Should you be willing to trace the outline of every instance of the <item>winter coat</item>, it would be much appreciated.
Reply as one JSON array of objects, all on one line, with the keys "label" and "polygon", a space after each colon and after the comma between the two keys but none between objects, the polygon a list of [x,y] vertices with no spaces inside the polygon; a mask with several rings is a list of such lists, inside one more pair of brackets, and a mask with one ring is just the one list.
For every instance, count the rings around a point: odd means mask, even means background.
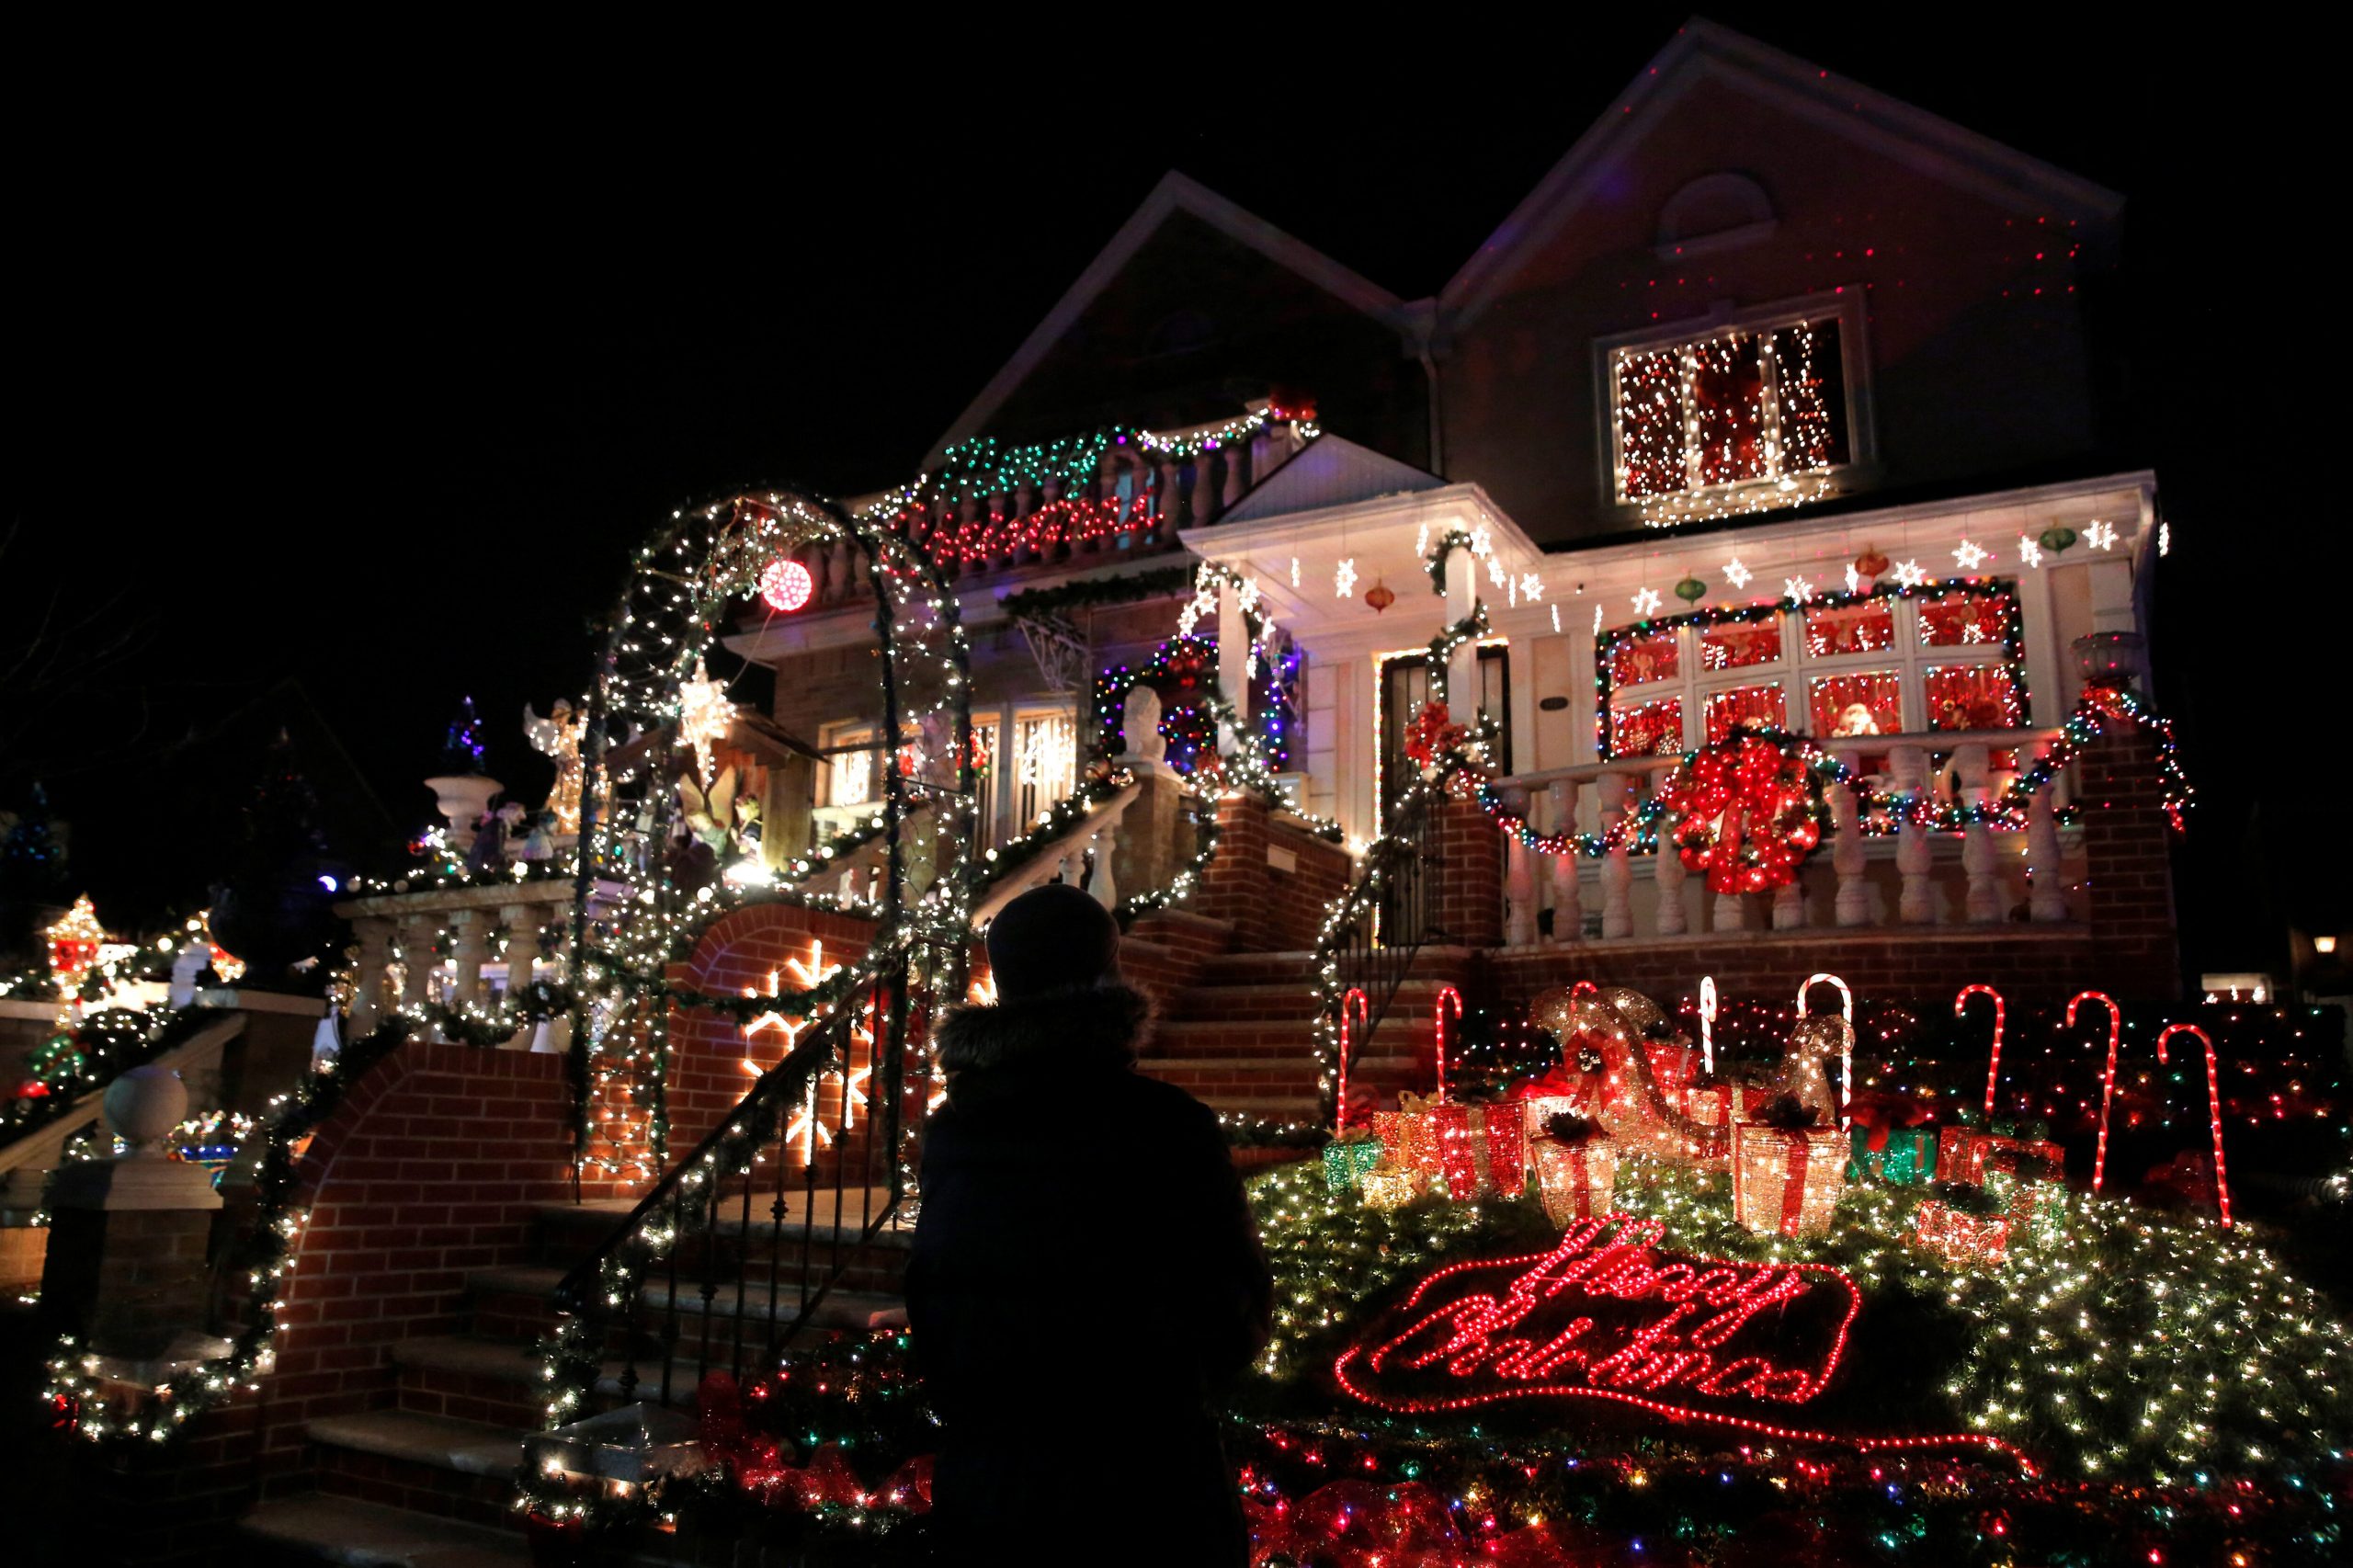
[{"label": "winter coat", "polygon": [[1242,1564],[1247,1551],[1235,1483],[1219,1443],[1213,1397],[1264,1344],[1271,1312],[1271,1278],[1215,1115],[1185,1092],[1133,1070],[1148,1004],[1133,990],[1104,987],[958,1011],[938,1031],[949,1096],[925,1130],[919,1217],[906,1289],[915,1358],[942,1424],[934,1527],[951,1562]]}]

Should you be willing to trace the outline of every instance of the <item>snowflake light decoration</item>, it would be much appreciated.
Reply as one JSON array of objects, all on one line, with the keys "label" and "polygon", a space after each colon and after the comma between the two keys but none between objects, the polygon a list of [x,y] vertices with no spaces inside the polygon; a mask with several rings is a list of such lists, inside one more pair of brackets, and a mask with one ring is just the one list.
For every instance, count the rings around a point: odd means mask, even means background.
[{"label": "snowflake light decoration", "polygon": [[1656,614],[1662,607],[1663,598],[1654,589],[1645,586],[1633,597],[1631,602],[1637,618],[1646,619]]},{"label": "snowflake light decoration", "polygon": [[1353,558],[1345,558],[1338,562],[1335,578],[1336,597],[1344,599],[1351,597],[1358,579],[1356,565]]},{"label": "snowflake light decoration", "polygon": [[1974,573],[1987,561],[1993,558],[1993,552],[1983,548],[1966,537],[1951,553],[1963,573]]},{"label": "snowflake light decoration", "polygon": [[1723,574],[1726,580],[1734,590],[1744,589],[1753,578],[1754,573],[1743,563],[1736,554],[1728,560],[1723,569]]},{"label": "snowflake light decoration", "polygon": [[1918,564],[1915,559],[1898,563],[1894,570],[1894,574],[1899,585],[1906,588],[1917,587],[1927,580],[1927,574]]},{"label": "snowflake light decoration", "polygon": [[1802,604],[1810,601],[1815,592],[1814,586],[1801,574],[1784,581],[1784,597],[1795,602]]}]

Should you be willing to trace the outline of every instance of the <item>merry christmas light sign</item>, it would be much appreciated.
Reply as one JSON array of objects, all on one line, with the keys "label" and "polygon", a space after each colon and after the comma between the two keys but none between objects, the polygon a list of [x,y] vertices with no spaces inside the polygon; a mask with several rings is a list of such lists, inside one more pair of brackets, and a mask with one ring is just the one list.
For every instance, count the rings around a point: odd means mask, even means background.
[{"label": "merry christmas light sign", "polygon": [[1593,1399],[1639,1408],[1667,1418],[1724,1425],[1766,1436],[1844,1443],[1863,1449],[1966,1446],[2008,1450],[2007,1444],[1974,1435],[1881,1437],[1801,1429],[1774,1423],[1821,1394],[1837,1369],[1863,1301],[1850,1278],[1824,1265],[1745,1262],[1659,1251],[1663,1221],[1617,1213],[1574,1223],[1547,1254],[1459,1263],[1433,1273],[1380,1321],[1373,1336],[1343,1353],[1334,1369],[1341,1388],[1367,1403],[1393,1411],[1431,1414],[1529,1398]]}]

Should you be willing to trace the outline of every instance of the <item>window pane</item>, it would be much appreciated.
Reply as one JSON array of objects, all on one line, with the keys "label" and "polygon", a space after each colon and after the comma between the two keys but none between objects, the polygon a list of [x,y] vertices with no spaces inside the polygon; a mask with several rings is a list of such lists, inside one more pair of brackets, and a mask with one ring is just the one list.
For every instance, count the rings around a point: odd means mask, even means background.
[{"label": "window pane", "polygon": [[[869,750],[839,754],[829,759],[829,801],[835,806],[865,805],[873,796],[874,755]],[[874,735],[870,730],[837,733],[830,744],[834,746],[870,746]]]},{"label": "window pane", "polygon": [[1865,734],[1898,733],[1903,732],[1899,676],[1892,670],[1818,677],[1809,682],[1809,701],[1813,733],[1820,737],[1843,737]]},{"label": "window pane", "polygon": [[1678,677],[1679,672],[1679,645],[1677,633],[1671,631],[1618,643],[1609,655],[1610,675],[1613,685],[1623,687]]},{"label": "window pane", "polygon": [[1780,454],[1783,472],[1805,472],[1844,463],[1849,457],[1839,323],[1836,320],[1796,324],[1774,330],[1771,343],[1779,381]]},{"label": "window pane", "polygon": [[1620,493],[1628,500],[1685,490],[1689,483],[1685,458],[1685,418],[1679,353],[1671,349],[1629,351],[1617,357]]},{"label": "window pane", "polygon": [[1954,592],[1920,599],[1918,607],[1920,640],[1925,646],[2000,645],[2013,597],[2008,592]]},{"label": "window pane", "polygon": [[1711,744],[1724,739],[1737,724],[1781,729],[1786,727],[1784,689],[1778,682],[1774,684],[1737,687],[1709,694],[1704,704],[1705,739]]},{"label": "window pane", "polygon": [[1646,703],[1614,709],[1611,717],[1611,755],[1616,757],[1677,754],[1684,751],[1681,698],[1668,697]]},{"label": "window pane", "polygon": [[1021,824],[1026,824],[1069,795],[1075,779],[1075,727],[1073,719],[1061,713],[1022,716],[1017,722],[1017,749],[1011,760],[1017,783]]},{"label": "window pane", "polygon": [[1893,645],[1893,601],[1882,597],[1843,605],[1814,607],[1805,609],[1805,645],[1808,655],[1817,657],[1882,651]]},{"label": "window pane", "polygon": [[1764,411],[1765,371],[1757,338],[1751,333],[1731,332],[1688,346],[1691,423],[1699,454],[1699,483],[1708,485],[1736,483],[1767,477]]},{"label": "window pane", "polygon": [[2006,729],[2018,727],[2021,722],[2018,692],[2007,667],[1997,665],[1929,666],[1925,672],[1924,685],[1930,727],[1937,730]]},{"label": "window pane", "polygon": [[1781,629],[1779,616],[1753,622],[1723,624],[1706,628],[1699,632],[1699,648],[1702,668],[1711,671],[1731,669],[1774,662],[1782,657]]}]

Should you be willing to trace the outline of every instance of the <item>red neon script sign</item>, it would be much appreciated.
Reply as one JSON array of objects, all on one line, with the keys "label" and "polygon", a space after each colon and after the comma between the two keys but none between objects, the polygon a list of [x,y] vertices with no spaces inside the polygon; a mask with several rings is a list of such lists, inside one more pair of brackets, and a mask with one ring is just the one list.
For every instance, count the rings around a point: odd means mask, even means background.
[{"label": "red neon script sign", "polygon": [[1763,1435],[1874,1449],[1973,1446],[2016,1454],[2006,1442],[1972,1434],[1935,1437],[1872,1437],[1787,1427],[1756,1418],[1821,1394],[1839,1364],[1862,1301],[1847,1275],[1822,1264],[1751,1263],[1655,1251],[1663,1221],[1618,1213],[1573,1224],[1551,1253],[1454,1264],[1425,1278],[1367,1342],[1342,1354],[1334,1369],[1342,1388],[1367,1403],[1398,1412],[1432,1413],[1529,1397],[1588,1398],[1631,1405],[1678,1421],[1709,1422]]}]

